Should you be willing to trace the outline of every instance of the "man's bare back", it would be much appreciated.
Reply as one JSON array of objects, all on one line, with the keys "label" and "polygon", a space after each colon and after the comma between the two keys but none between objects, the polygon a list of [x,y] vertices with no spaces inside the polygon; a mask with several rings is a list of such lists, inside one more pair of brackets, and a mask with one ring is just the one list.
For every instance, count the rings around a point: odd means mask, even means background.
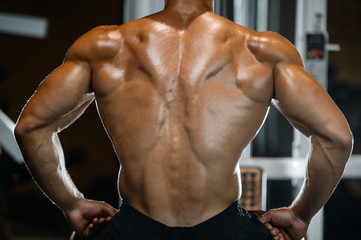
[{"label": "man's bare back", "polygon": [[[111,30],[101,29],[105,35],[115,35],[121,44],[114,57],[105,65],[92,67],[96,73],[93,78],[93,86],[100,114],[111,137],[121,161],[122,168],[119,184],[121,196],[128,202],[151,217],[169,225],[179,226],[191,226],[201,222],[218,213],[239,198],[239,180],[238,161],[243,149],[255,135],[264,119],[271,101],[273,90],[272,71],[258,62],[248,47],[248,38],[252,37],[250,32],[210,12],[206,12],[198,16],[184,27],[171,25],[168,14],[161,14],[139,20]],[[117,59],[128,59],[121,62]]]},{"label": "man's bare back", "polygon": [[[274,103],[293,125],[309,136],[337,139],[345,138],[345,147],[348,143],[347,123],[320,86],[304,72],[299,54],[288,41],[273,33],[258,33],[233,23],[207,10],[194,8],[193,12],[184,13],[171,6],[166,10],[148,17],[119,26],[98,27],[76,41],[69,51],[62,67],[51,75],[50,80],[46,80],[25,109],[22,119],[38,126],[50,125],[47,129],[62,130],[77,118],[95,98],[99,113],[113,143],[121,164],[119,176],[119,191],[122,198],[142,213],[168,226],[194,226],[216,215],[240,197],[240,180],[238,161],[245,146],[253,139],[263,122],[273,98]],[[299,220],[300,236],[306,231],[310,219],[327,198],[340,177],[340,170],[336,170],[328,187],[310,211],[294,219]],[[55,197],[56,193],[44,191],[70,216],[74,209],[68,198],[82,198],[76,190],[71,190],[68,196]],[[57,74],[63,78],[62,88],[56,90],[58,95],[66,94],[69,98],[49,114],[52,103],[60,100],[55,97],[49,99],[49,92],[60,86],[51,83],[51,78],[57,78]],[[42,187],[49,188],[41,179],[42,172],[28,161],[29,168]],[[309,103],[304,99],[290,97],[308,87],[312,93],[304,93],[301,98],[310,97]],[[323,116],[316,120],[307,119],[320,110],[320,106],[324,107]],[[18,126],[17,135],[21,146],[23,132],[29,131],[26,125],[25,130]],[[341,168],[347,159],[347,151],[339,151],[335,154],[342,155]],[[290,80],[303,73],[303,83],[297,83]],[[269,225],[270,229],[276,237],[280,230]],[[23,147],[24,156],[32,151]],[[299,206],[307,205],[301,197]],[[263,223],[274,223],[266,218]],[[314,100],[326,102],[311,103]],[[46,104],[39,102],[48,99]],[[331,114],[334,120],[327,119]],[[65,184],[64,191],[70,187]],[[336,130],[329,129],[338,125]],[[72,183],[67,184],[75,189]],[[306,111],[301,109],[312,107]]]}]

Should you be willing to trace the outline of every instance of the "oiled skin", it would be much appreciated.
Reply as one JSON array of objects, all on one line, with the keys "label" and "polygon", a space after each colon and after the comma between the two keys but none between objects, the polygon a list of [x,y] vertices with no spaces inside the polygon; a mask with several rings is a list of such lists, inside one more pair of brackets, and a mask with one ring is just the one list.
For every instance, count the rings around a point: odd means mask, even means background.
[{"label": "oiled skin", "polygon": [[[126,201],[151,216],[172,225],[193,225],[212,216],[224,209],[232,202],[239,198],[239,186],[237,166],[238,160],[243,149],[254,136],[266,115],[273,91],[272,72],[252,58],[252,54],[247,45],[247,34],[243,33],[241,27],[234,29],[227,21],[208,12],[199,16],[184,30],[175,29],[162,18],[155,16],[149,19],[144,19],[116,28],[122,45],[114,59],[128,59],[97,71],[93,78],[93,86],[100,114],[112,138],[123,167],[119,180],[120,193]],[[244,71],[253,77],[244,76]],[[262,95],[255,91],[256,86]],[[200,33],[199,29],[208,29]],[[249,60],[243,62],[246,55]]]},{"label": "oiled skin", "polygon": [[263,122],[271,102],[288,118],[291,123],[310,138],[313,146],[310,156],[307,177],[300,195],[291,207],[271,211],[261,218],[276,239],[300,239],[305,233],[312,217],[327,200],[340,179],[352,147],[352,137],[343,115],[318,83],[303,68],[299,54],[289,42],[278,35],[270,32],[258,33],[233,23],[213,13],[211,7],[212,1],[169,0],[163,12],[119,26],[107,26],[95,28],[78,39],[70,49],[62,66],[48,76],[24,109],[16,127],[15,133],[30,171],[41,188],[64,212],[75,231],[82,236],[91,235],[95,226],[111,219],[116,211],[104,203],[96,203],[85,199],[72,182],[64,166],[64,159],[57,133],[75,121],[95,99],[102,120],[115,148],[121,164],[119,175],[119,190],[121,197],[134,207],[148,216],[169,226],[193,226],[219,213],[240,197],[240,179],[238,167],[238,160],[245,146],[253,139]]}]

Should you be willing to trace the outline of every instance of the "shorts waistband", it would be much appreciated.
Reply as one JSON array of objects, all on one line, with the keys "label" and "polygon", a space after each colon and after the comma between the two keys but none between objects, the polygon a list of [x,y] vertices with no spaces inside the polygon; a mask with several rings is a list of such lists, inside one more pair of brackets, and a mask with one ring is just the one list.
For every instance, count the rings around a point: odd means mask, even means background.
[{"label": "shorts waistband", "polygon": [[119,215],[129,224],[138,230],[150,236],[161,239],[206,239],[219,234],[220,233],[225,232],[238,220],[243,217],[251,217],[245,210],[241,208],[239,202],[237,201],[233,203],[226,209],[215,216],[199,224],[192,227],[170,227],[151,218],[138,211],[126,202],[123,202],[119,210]]}]

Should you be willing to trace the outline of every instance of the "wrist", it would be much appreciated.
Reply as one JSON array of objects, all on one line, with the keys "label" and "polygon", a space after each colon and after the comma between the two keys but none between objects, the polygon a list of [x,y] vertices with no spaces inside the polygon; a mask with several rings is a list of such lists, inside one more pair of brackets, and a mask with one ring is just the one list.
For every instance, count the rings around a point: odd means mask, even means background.
[{"label": "wrist", "polygon": [[79,193],[75,195],[65,203],[60,206],[59,206],[65,214],[67,214],[73,211],[78,208],[79,204],[85,199],[82,193]]},{"label": "wrist", "polygon": [[306,224],[310,223],[310,222],[312,218],[313,217],[309,217],[309,213],[308,215],[306,210],[305,212],[305,209],[297,205],[293,205],[290,207],[290,211],[292,215],[297,221],[301,221]]}]

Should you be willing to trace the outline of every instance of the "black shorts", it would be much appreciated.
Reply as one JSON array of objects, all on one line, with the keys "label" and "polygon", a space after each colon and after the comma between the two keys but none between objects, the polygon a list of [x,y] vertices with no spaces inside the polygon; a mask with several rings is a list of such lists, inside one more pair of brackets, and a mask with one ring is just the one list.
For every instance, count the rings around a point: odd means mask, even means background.
[{"label": "black shorts", "polygon": [[273,239],[269,231],[262,223],[258,221],[255,215],[249,213],[241,207],[238,202],[231,204],[227,209],[215,216],[193,227],[169,227],[161,223],[156,221],[141,213],[124,201],[118,212],[107,226],[93,237],[89,238],[81,238],[88,240],[200,240],[204,239],[209,240],[271,240]]}]

